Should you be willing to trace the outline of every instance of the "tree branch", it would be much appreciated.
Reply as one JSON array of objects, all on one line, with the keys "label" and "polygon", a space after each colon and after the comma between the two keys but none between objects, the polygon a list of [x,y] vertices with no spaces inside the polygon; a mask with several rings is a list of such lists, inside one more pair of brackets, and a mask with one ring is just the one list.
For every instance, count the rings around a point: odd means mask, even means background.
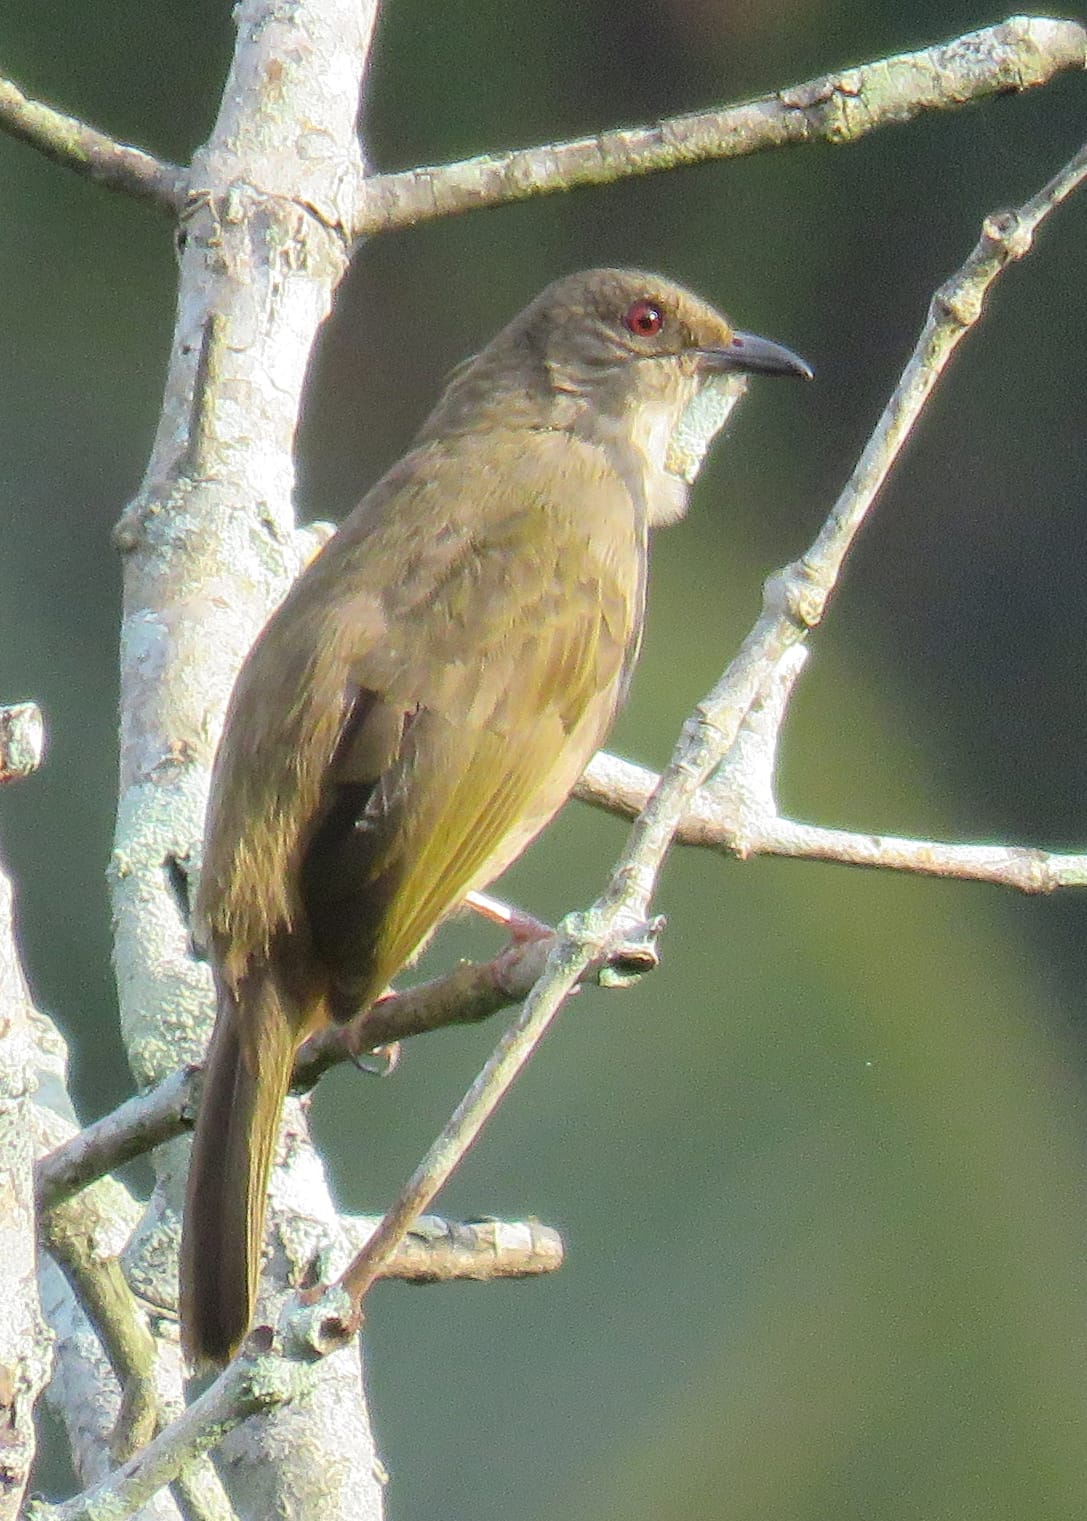
[{"label": "tree branch", "polygon": [[[160,1423],[160,1411],[154,1385],[155,1343],[121,1269],[118,1254],[102,1246],[102,1226],[107,1225],[116,1232],[118,1213],[107,1209],[105,1195],[124,1193],[112,1180],[101,1180],[92,1188],[41,1217],[41,1241],[67,1278],[95,1332],[122,1389],[122,1409],[111,1445],[114,1458],[128,1457],[154,1435]],[[131,1228],[138,1212],[125,1194]]]},{"label": "tree branch", "polygon": [[[5,1289],[0,1298],[0,1429],[3,1433],[0,1473],[0,1521],[12,1521],[18,1516],[35,1457],[34,1405],[51,1372],[52,1341],[41,1311],[36,1272],[36,1226],[33,1203],[31,1118],[35,1080],[32,1023],[35,1012],[16,946],[14,896],[8,877],[0,862],[0,1272]],[[6,781],[33,771],[41,752],[41,714],[32,703],[0,708],[0,777]]]},{"label": "tree branch", "polygon": [[[494,1219],[458,1222],[430,1215],[419,1218],[384,1267],[382,1277],[422,1284],[467,1280],[484,1282],[543,1275],[559,1270],[565,1257],[561,1234],[537,1221],[506,1221]],[[343,1227],[353,1249],[359,1251],[379,1224],[380,1216],[344,1218]]]},{"label": "tree branch", "polygon": [[[314,1035],[298,1050],[292,1087],[308,1091],[329,1068],[351,1061],[381,1046],[450,1024],[477,1022],[522,999],[534,983],[546,957],[547,944],[540,941],[508,949],[488,963],[459,965],[449,975],[390,996],[351,1024],[331,1027]],[[34,1171],[39,1210],[51,1209],[119,1166],[190,1130],[195,1120],[203,1065],[195,1063],[169,1075],[143,1094],[136,1095],[38,1160]]]},{"label": "tree branch", "polygon": [[296,1400],[313,1389],[318,1370],[258,1355],[238,1357],[220,1378],[141,1451],[97,1485],[66,1502],[55,1505],[33,1500],[26,1508],[27,1521],[100,1521],[103,1516],[119,1517],[133,1515],[182,1470],[220,1441],[228,1431],[248,1416]]},{"label": "tree branch", "polygon": [[[510,945],[487,963],[462,963],[444,976],[389,995],[348,1024],[330,1026],[312,1035],[297,1052],[291,1089],[308,1092],[326,1071],[396,1042],[452,1025],[479,1022],[526,997],[541,973],[553,936]],[[193,1128],[203,1067],[195,1063],[169,1075],[146,1092],[135,1096],[39,1158],[34,1171],[38,1209],[50,1210],[114,1169]],[[609,964],[612,984],[626,976],[646,971],[654,964],[650,946],[641,941],[623,945]]]},{"label": "tree branch", "polygon": [[[134,1222],[136,1207],[107,1175],[122,1164],[192,1128],[203,1069],[193,1066],[173,1074],[151,1091],[128,1100],[115,1111],[41,1155],[34,1170],[43,1244],[77,1277],[93,1276],[103,1261],[115,1262],[116,1249],[102,1252],[107,1236],[121,1226],[125,1234]],[[386,1267],[385,1276],[419,1282],[528,1276],[555,1270],[562,1262],[560,1235],[537,1222],[454,1222],[429,1216],[419,1222]],[[114,1290],[108,1283],[94,1298],[105,1303],[106,1316],[92,1317],[122,1382],[134,1368],[145,1374],[147,1362],[127,1357],[130,1292],[121,1317],[126,1323],[116,1336],[112,1334]],[[308,1043],[300,1053],[294,1081],[311,1081],[327,1067],[350,1059],[345,1047],[333,1053]],[[531,986],[546,955],[546,945],[516,963],[522,990],[511,986],[502,997],[505,1003],[517,1001]],[[373,1233],[378,1217],[341,1217],[342,1231],[355,1250]],[[403,999],[407,1009],[425,1008],[429,997],[415,1000],[416,989],[386,1001],[394,1005]],[[449,989],[441,982],[427,984],[438,1007],[449,1007]],[[69,1200],[82,1191],[85,1214],[64,1215]],[[460,988],[459,970],[448,980]]]},{"label": "tree branch", "polygon": [[[840,71],[741,105],[681,115],[648,126],[607,130],[590,137],[361,179],[354,216],[326,201],[319,209],[330,225],[347,225],[353,237],[363,237],[449,215],[642,174],[810,142],[848,143],[885,124],[905,122],[926,111],[955,109],[987,97],[1037,87],[1062,71],[1087,66],[1087,33],[1076,21],[1017,15],[1003,22],[932,47]],[[176,215],[183,209],[190,179],[189,171],[114,139],[83,122],[26,96],[13,81],[0,77],[0,130],[38,149],[50,159],[113,190],[149,201]]]},{"label": "tree branch", "polygon": [[41,711],[36,704],[28,702],[0,706],[0,784],[18,780],[32,773],[40,764],[44,748],[44,726]]},{"label": "tree branch", "polygon": [[[677,830],[676,843],[710,849],[743,859],[757,854],[889,869],[921,875],[984,882],[1034,894],[1087,885],[1087,855],[1050,852],[1036,847],[944,842],[827,828],[799,822],[772,812],[762,815],[742,808],[733,789],[714,778],[699,790]],[[594,806],[633,820],[660,780],[653,771],[604,752],[596,756],[576,789],[576,796]]]},{"label": "tree branch", "polygon": [[361,183],[353,232],[362,237],[473,210],[698,163],[744,156],[768,149],[820,141],[836,145],[853,142],[881,125],[906,122],[925,111],[950,110],[995,94],[1015,93],[1045,83],[1060,71],[1087,67],[1087,32],[1077,21],[1018,16],[946,43],[831,74],[741,105],[673,117],[652,125],[605,131],[590,137],[368,178]]},{"label": "tree branch", "polygon": [[[237,42],[211,137],[194,157],[185,209],[176,320],[159,427],[137,500],[125,513],[116,540],[125,557],[120,675],[120,791],[111,880],[121,1030],[137,1086],[148,1089],[203,1053],[214,1005],[207,967],[192,958],[187,911],[190,878],[199,867],[208,777],[226,701],[244,655],[313,548],[313,534],[296,531],[293,507],[295,433],[313,342],[349,260],[343,229],[363,167],[356,122],[378,0],[240,0],[233,10]],[[224,1449],[224,1474],[236,1506],[246,1514],[377,1521],[381,1508],[359,1356],[354,1354],[316,1369],[309,1399],[231,1434]],[[295,1264],[286,1240],[296,1202],[303,1223],[293,1238],[308,1251],[335,1248],[341,1229],[318,1159],[306,1139],[304,1109],[295,1101],[286,1105],[286,1145],[269,1216],[274,1265],[263,1288],[286,1293]],[[168,1304],[176,1288],[175,1246],[189,1150],[183,1138],[155,1148],[156,1184],[148,1212],[125,1256],[126,1275],[153,1304]],[[176,1354],[171,1393],[181,1399],[180,1358],[161,1324],[160,1355]]]},{"label": "tree branch", "polygon": [[[289,1316],[283,1330],[285,1346],[297,1336],[319,1350],[336,1346],[361,1320],[361,1301],[379,1273],[381,1264],[447,1180],[515,1080],[585,970],[620,943],[631,927],[645,922],[660,867],[701,786],[732,749],[754,704],[771,688],[784,658],[821,619],[845,558],[888,473],[955,348],[980,315],[986,294],[1002,269],[1028,252],[1038,225],[1087,175],[1086,148],[1018,211],[987,217],[980,241],[959,271],[937,291],[915,350],[853,474],[807,554],[766,582],[762,614],[718,683],[688,719],[670,763],[633,824],[628,843],[604,893],[587,913],[569,915],[561,926],[541,978],[448,1123],[387,1212],[379,1227],[311,1318]],[[784,712],[784,696],[774,707],[778,725]]]},{"label": "tree branch", "polygon": [[39,1158],[35,1168],[35,1184],[39,1211],[50,1210],[106,1174],[192,1127],[195,1116],[198,1066],[190,1066],[170,1075],[149,1092],[135,1096]]},{"label": "tree branch", "polygon": [[129,145],[123,144],[81,121],[27,97],[12,80],[0,77],[0,130],[38,150],[53,161],[112,190],[150,202],[176,215],[183,205],[188,177],[184,170]]}]

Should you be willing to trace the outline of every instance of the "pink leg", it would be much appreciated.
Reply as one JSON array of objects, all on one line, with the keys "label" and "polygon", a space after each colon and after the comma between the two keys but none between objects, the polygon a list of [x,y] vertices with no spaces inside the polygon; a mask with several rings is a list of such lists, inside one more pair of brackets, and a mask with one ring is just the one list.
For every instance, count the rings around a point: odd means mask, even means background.
[{"label": "pink leg", "polygon": [[473,891],[466,894],[464,901],[465,905],[489,921],[506,929],[513,943],[525,943],[545,938],[553,933],[551,927],[529,914],[486,894]]}]

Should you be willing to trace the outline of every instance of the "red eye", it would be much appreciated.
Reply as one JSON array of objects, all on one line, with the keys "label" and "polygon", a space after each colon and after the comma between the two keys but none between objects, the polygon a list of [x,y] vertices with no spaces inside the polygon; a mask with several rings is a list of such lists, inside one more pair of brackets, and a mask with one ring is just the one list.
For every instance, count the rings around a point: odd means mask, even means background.
[{"label": "red eye", "polygon": [[642,299],[635,302],[624,315],[623,322],[628,330],[640,337],[649,337],[658,333],[662,327],[664,319],[661,309],[649,299]]}]

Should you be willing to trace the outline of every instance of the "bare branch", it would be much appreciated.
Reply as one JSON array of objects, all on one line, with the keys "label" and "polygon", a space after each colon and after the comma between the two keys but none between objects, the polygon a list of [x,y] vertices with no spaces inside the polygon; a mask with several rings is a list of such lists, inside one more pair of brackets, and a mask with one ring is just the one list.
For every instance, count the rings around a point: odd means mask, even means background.
[{"label": "bare branch", "polygon": [[[137,1096],[40,1157],[34,1171],[44,1244],[77,1276],[83,1276],[88,1252],[97,1252],[96,1266],[107,1230],[127,1221],[126,1230],[135,1223],[135,1207],[111,1179],[102,1193],[89,1188],[124,1162],[188,1130],[194,1121],[202,1069],[193,1065],[171,1075],[149,1093]],[[526,1276],[553,1270],[561,1264],[562,1246],[557,1233],[539,1224],[490,1220],[464,1223],[425,1217],[386,1266],[385,1276],[420,1282]],[[456,969],[452,977],[386,1000],[389,1005],[403,1004],[406,1011],[425,1009],[431,997],[437,1007],[452,1008],[450,987],[461,988],[463,972],[479,973],[494,987],[489,965]],[[350,1059],[344,1046],[332,1053],[310,1041],[301,1049],[295,1075],[296,1086],[305,1086],[330,1066]],[[510,956],[516,980],[502,995],[504,1004],[516,1001],[529,990],[546,955],[546,945]],[[344,1232],[356,1249],[376,1228],[377,1217],[340,1217]],[[73,1218],[64,1214],[65,1203],[82,1190],[87,1214]],[[123,1353],[113,1361],[122,1382],[132,1361]],[[104,1337],[110,1347],[128,1336],[124,1330],[119,1337]],[[424,1018],[420,1029],[433,1028]]]},{"label": "bare branch", "polygon": [[[1087,855],[1049,852],[1035,847],[943,842],[826,828],[807,824],[774,814],[761,817],[739,812],[733,790],[713,780],[699,790],[677,830],[676,843],[719,851],[732,856],[768,855],[896,870],[922,875],[978,881],[1038,894],[1065,888],[1087,886]],[[575,795],[594,806],[633,819],[660,780],[655,772],[603,752],[594,758]]]},{"label": "bare branch", "polygon": [[31,998],[16,949],[12,891],[7,875],[0,866],[0,1177],[0,1270],[5,1288],[0,1300],[0,1421],[3,1431],[3,1467],[0,1482],[0,1519],[10,1521],[18,1516],[35,1455],[34,1405],[49,1377],[52,1358],[52,1336],[42,1316],[36,1276],[36,1227],[33,1207],[31,1117],[35,1084]]},{"label": "bare branch", "polygon": [[116,1252],[103,1245],[103,1224],[116,1221],[117,1194],[134,1214],[128,1195],[112,1180],[102,1180],[93,1188],[45,1213],[41,1220],[41,1241],[64,1273],[98,1337],[123,1391],[122,1410],[112,1444],[114,1458],[127,1457],[153,1436],[159,1424],[159,1409],[154,1385],[155,1343],[124,1276]]},{"label": "bare branch", "polygon": [[151,202],[175,215],[184,203],[187,181],[186,172],[143,151],[117,141],[81,121],[27,97],[14,82],[0,76],[0,130],[36,148],[48,158],[112,190]]},{"label": "bare branch", "polygon": [[[326,1070],[407,1038],[451,1025],[478,1022],[523,999],[534,985],[545,963],[552,937],[510,946],[486,963],[461,963],[447,975],[389,995],[349,1024],[328,1026],[308,1039],[297,1053],[292,1084],[294,1091],[311,1089]],[[192,1128],[198,1104],[202,1065],[192,1064],[168,1076],[145,1093],[133,1097],[38,1159],[35,1169],[35,1186],[39,1210],[49,1210],[125,1163]],[[622,946],[611,967],[618,977],[649,969],[653,958],[644,943]]]},{"label": "bare branch", "polygon": [[400,1040],[450,1025],[479,1022],[526,997],[545,964],[550,941],[538,940],[526,944],[511,946],[487,963],[462,963],[446,975],[387,996],[348,1024],[328,1027],[311,1036],[298,1051],[292,1086],[310,1088],[325,1069]]},{"label": "bare branch", "polygon": [[[149,1089],[202,1052],[214,1009],[207,969],[192,956],[186,911],[190,877],[199,866],[208,775],[226,701],[245,651],[313,548],[313,535],[296,532],[293,505],[295,431],[314,339],[349,260],[344,232],[363,167],[357,132],[360,93],[377,9],[376,0],[241,0],[232,8],[237,43],[210,140],[194,156],[185,213],[176,320],[158,431],[141,488],[116,537],[125,557],[121,665],[120,797],[111,878],[121,1029],[136,1083]],[[223,1467],[238,1510],[263,1517],[287,1508],[295,1518],[377,1518],[381,1509],[359,1357],[324,1362],[307,1401],[230,1434]],[[147,1217],[124,1256],[128,1279],[155,1304],[167,1304],[177,1282],[173,1254],[188,1148],[176,1140],[153,1152],[156,1186]],[[304,1137],[305,1115],[297,1102],[286,1106],[291,1135],[278,1176],[282,1197],[303,1201],[309,1233],[335,1248],[340,1226],[317,1159]],[[279,1252],[265,1288],[287,1288],[288,1258]],[[180,1397],[179,1357],[170,1391]],[[170,1351],[163,1323],[159,1357]],[[281,1223],[274,1200],[269,1225]],[[165,1450],[152,1442],[152,1463]]]},{"label": "bare branch", "polygon": [[195,1115],[197,1067],[192,1066],[171,1074],[149,1092],[134,1097],[38,1159],[35,1170],[35,1183],[39,1210],[49,1210],[116,1168],[192,1127]]},{"label": "bare branch", "polygon": [[[1011,846],[959,845],[817,828],[779,817],[773,800],[772,769],[777,734],[799,663],[789,667],[788,654],[821,617],[845,555],[900,450],[959,341],[980,317],[989,288],[1007,264],[1026,256],[1039,224],[1087,177],[1087,147],[1020,209],[987,217],[981,239],[963,267],[937,291],[916,349],[848,484],[809,553],[768,585],[765,611],[740,656],[750,661],[755,680],[742,689],[753,694],[721,777],[694,793],[676,828],[676,840],[742,855],[760,853],[828,860],[998,883],[1034,893],[1087,884],[1087,857]],[[636,817],[662,784],[651,772],[604,754],[596,756],[575,791],[583,800]],[[774,704],[773,720],[768,726],[757,705],[761,701]],[[756,726],[762,731],[758,742],[737,755],[745,736],[750,743]]]},{"label": "bare branch", "polygon": [[[299,1049],[292,1086],[303,1090],[311,1088],[325,1071],[389,1043],[455,1023],[474,1023],[523,998],[532,986],[546,958],[547,944],[535,942],[507,949],[489,963],[459,965],[448,975],[389,996],[350,1024],[333,1026],[316,1034]],[[34,1171],[39,1209],[50,1209],[126,1162],[191,1129],[195,1119],[202,1066],[195,1063],[169,1075],[145,1093],[135,1096],[40,1158]]]},{"label": "bare branch", "polygon": [[369,178],[362,183],[353,232],[361,237],[472,210],[707,161],[739,157],[774,148],[820,141],[836,145],[849,143],[882,125],[905,122],[926,111],[955,109],[988,96],[1016,92],[1042,85],[1060,71],[1087,67],[1087,31],[1076,21],[1019,16],[943,44],[828,75],[745,104],[674,117],[648,126],[611,130],[590,137]]},{"label": "bare branch", "polygon": [[14,781],[31,774],[40,764],[44,747],[44,725],[41,712],[36,703],[27,702],[0,706],[0,783]]},{"label": "bare branch", "polygon": [[98,1484],[69,1501],[56,1505],[33,1501],[25,1510],[29,1521],[101,1521],[101,1516],[132,1516],[167,1483],[247,1416],[299,1398],[313,1388],[317,1370],[258,1355],[241,1355],[196,1401],[140,1452]]},{"label": "bare branch", "polygon": [[[987,218],[980,242],[957,274],[937,292],[915,351],[851,478],[807,554],[766,582],[762,614],[716,686],[688,718],[670,763],[633,824],[628,843],[604,893],[586,914],[571,914],[562,924],[539,981],[451,1118],[390,1207],[376,1231],[310,1319],[288,1316],[283,1336],[288,1346],[296,1334],[316,1348],[333,1347],[360,1322],[362,1300],[380,1271],[380,1266],[453,1172],[534,1051],[585,969],[620,943],[631,927],[645,922],[660,867],[701,786],[736,743],[749,710],[772,685],[785,656],[821,618],[845,558],[887,474],[958,342],[980,315],[986,293],[1003,268],[1029,251],[1035,229],[1087,173],[1086,149],[1017,212]],[[784,700],[777,704],[778,720],[784,711]]]},{"label": "bare branch", "polygon": [[[535,1221],[512,1221],[489,1219],[459,1223],[430,1215],[419,1218],[382,1270],[382,1276],[422,1284],[464,1280],[485,1281],[536,1276],[557,1271],[563,1264],[564,1250],[560,1233]],[[360,1249],[379,1224],[379,1217],[359,1217],[343,1220],[345,1231],[355,1249]]]}]

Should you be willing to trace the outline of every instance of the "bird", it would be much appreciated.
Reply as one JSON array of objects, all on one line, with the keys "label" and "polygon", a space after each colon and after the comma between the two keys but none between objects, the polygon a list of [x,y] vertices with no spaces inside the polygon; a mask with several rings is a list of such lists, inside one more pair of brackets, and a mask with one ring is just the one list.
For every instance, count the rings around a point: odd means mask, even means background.
[{"label": "bird", "polygon": [[811,378],[807,364],[784,346],[739,330],[700,297],[660,276],[634,270],[593,268],[552,282],[475,356],[458,367],[407,452],[370,490],[299,577],[261,632],[237,676],[213,766],[195,924],[213,973],[217,1011],[205,1065],[183,1216],[179,1296],[183,1348],[193,1367],[222,1366],[239,1350],[251,1324],[259,1276],[268,1179],[296,1050],[312,1031],[366,1011],[422,949],[441,922],[509,865],[557,812],[606,735],[625,695],[642,635],[649,532],[684,515],[692,469],[677,468],[669,452],[689,410],[708,389],[753,373]]}]

